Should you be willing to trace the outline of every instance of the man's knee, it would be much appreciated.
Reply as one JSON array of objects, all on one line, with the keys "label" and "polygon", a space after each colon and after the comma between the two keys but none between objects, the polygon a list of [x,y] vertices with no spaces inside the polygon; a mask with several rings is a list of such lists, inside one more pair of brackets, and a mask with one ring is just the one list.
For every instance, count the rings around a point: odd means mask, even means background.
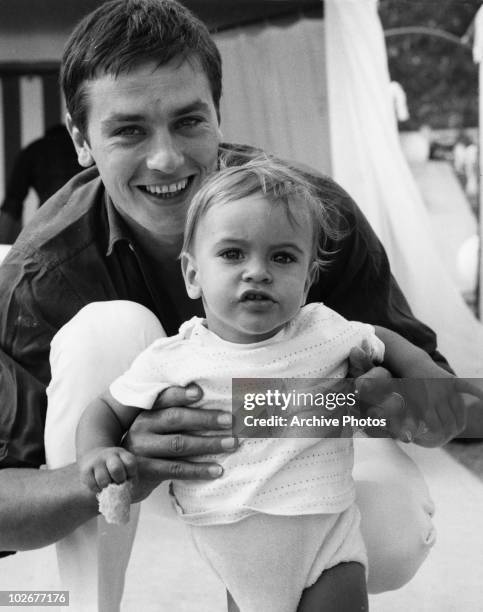
[{"label": "man's knee", "polygon": [[147,308],[134,302],[122,300],[115,301],[94,302],[85,306],[67,323],[57,332],[52,343],[53,349],[64,341],[70,342],[74,341],[83,343],[93,339],[96,343],[107,342],[116,342],[119,336],[140,338],[163,335],[162,328],[156,316]]},{"label": "man's knee", "polygon": [[92,302],[83,308],[57,332],[52,341],[50,359],[53,376],[58,368],[64,370],[73,366],[90,368],[91,362],[101,365],[113,360],[122,364],[124,370],[129,366],[133,358],[157,338],[166,335],[159,321],[153,313],[143,306],[129,301]]},{"label": "man's knee", "polygon": [[411,580],[427,556],[435,540],[435,531],[432,521],[434,507],[429,497],[422,497],[388,482],[382,483],[358,483],[358,502],[363,507],[361,527],[368,551],[369,565],[368,589],[372,594],[398,589]]},{"label": "man's knee", "polygon": [[424,479],[419,469],[412,459],[391,439],[355,439],[355,454],[354,477],[356,482],[357,500],[361,513],[361,529],[368,550],[369,566],[369,592],[376,593],[400,588],[412,578],[427,556],[435,540],[435,531],[432,521],[434,506]]},{"label": "man's knee", "polygon": [[86,306],[57,333],[51,344],[50,362],[51,366],[51,380],[47,390],[48,402],[45,430],[45,443],[49,465],[57,467],[74,460],[74,441],[76,424],[83,410],[97,395],[105,390],[113,380],[127,370],[136,356],[157,338],[164,335],[161,325],[152,312],[138,304],[125,301],[91,303]]}]

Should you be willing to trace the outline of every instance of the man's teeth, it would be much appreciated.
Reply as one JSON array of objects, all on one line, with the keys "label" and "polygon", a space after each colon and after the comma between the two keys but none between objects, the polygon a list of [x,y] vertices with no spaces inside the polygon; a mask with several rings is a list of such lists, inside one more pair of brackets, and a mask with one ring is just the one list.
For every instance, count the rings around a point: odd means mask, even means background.
[{"label": "man's teeth", "polygon": [[188,183],[188,179],[184,179],[178,182],[167,185],[145,185],[145,190],[154,195],[167,194],[173,194],[182,190],[185,189]]}]

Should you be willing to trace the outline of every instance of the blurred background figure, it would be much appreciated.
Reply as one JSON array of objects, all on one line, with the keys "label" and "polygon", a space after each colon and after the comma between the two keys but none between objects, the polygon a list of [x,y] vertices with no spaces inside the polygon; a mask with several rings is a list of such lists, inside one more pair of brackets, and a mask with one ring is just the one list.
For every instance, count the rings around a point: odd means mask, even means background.
[{"label": "blurred background figure", "polygon": [[13,244],[22,227],[22,216],[25,200],[30,189],[33,188],[38,197],[40,206],[72,177],[82,169],[78,164],[76,152],[66,127],[62,124],[51,126],[42,138],[36,140],[20,151],[16,159],[6,187],[6,195],[0,210],[0,244]]},{"label": "blurred background figure", "polygon": [[392,100],[396,116],[398,122],[403,122],[408,121],[410,117],[407,105],[407,99],[406,94],[403,88],[399,82],[393,80],[390,83],[390,93]]},{"label": "blurred background figure", "polygon": [[471,143],[469,136],[462,130],[458,136],[454,145],[453,150],[453,162],[456,173],[460,176],[463,176],[465,173],[465,166],[466,150],[467,146]]},{"label": "blurred background figure", "polygon": [[478,150],[476,144],[471,141],[466,147],[464,159],[464,169],[466,180],[465,190],[468,197],[472,199],[472,203],[476,199],[478,192]]},{"label": "blurred background figure", "polygon": [[458,137],[453,149],[453,162],[455,170],[464,188],[465,192],[472,207],[475,212],[477,208],[478,192],[478,150],[477,146],[469,134],[462,132]]}]

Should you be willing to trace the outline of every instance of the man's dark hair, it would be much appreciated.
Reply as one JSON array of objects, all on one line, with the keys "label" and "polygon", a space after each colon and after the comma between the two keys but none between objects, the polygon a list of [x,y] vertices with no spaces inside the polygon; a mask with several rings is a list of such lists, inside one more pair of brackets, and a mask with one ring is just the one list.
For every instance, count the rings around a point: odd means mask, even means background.
[{"label": "man's dark hair", "polygon": [[110,0],[88,15],[77,25],[66,45],[62,59],[61,80],[68,110],[76,127],[87,137],[87,115],[88,111],[85,87],[85,82],[103,74],[117,75],[130,70],[143,63],[153,61],[160,67],[176,57],[196,61],[208,78],[215,107],[218,113],[221,94],[221,56],[205,25],[186,8],[175,0]]}]

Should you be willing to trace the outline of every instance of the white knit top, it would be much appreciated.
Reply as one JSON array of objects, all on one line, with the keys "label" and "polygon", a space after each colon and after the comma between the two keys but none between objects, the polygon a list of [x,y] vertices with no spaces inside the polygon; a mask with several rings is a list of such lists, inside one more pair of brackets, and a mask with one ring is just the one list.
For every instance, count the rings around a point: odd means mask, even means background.
[{"label": "white knit top", "polygon": [[[363,345],[372,349],[374,359],[382,361],[384,348],[370,325],[348,321],[322,304],[311,304],[302,308],[298,315],[273,338],[254,344],[234,344],[221,339],[206,328],[203,319],[195,317],[182,325],[177,336],[158,339],[137,357],[129,370],[112,384],[110,390],[115,399],[124,404],[149,409],[160,392],[169,386],[197,382],[205,393],[200,404],[203,408],[231,410],[232,378],[344,378],[347,373],[349,353],[352,347]],[[236,452],[196,458],[200,461],[215,461],[225,468],[222,477],[212,481],[174,481],[173,488],[179,512],[190,524],[205,525],[235,522],[255,512],[288,515],[341,512],[353,502],[355,495],[352,477],[353,454],[351,438],[316,438],[261,438],[243,439]]]}]

